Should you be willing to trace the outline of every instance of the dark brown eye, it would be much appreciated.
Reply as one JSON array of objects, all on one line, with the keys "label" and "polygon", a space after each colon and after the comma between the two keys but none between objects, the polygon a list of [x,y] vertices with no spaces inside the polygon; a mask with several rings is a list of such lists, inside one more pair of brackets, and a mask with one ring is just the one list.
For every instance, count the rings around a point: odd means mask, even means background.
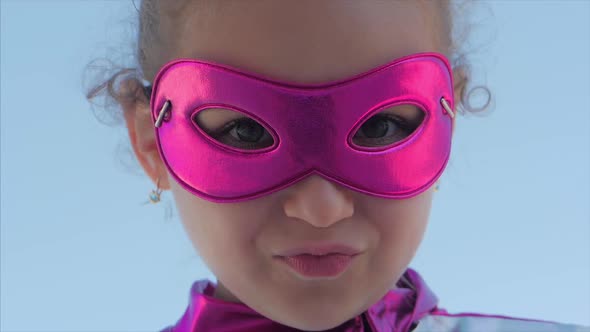
[{"label": "dark brown eye", "polygon": [[198,113],[193,120],[197,125],[213,138],[221,143],[238,148],[252,150],[265,148],[273,145],[273,139],[269,132],[260,124],[255,120],[246,116],[242,113],[237,112],[224,109],[207,109]]},{"label": "dark brown eye", "polygon": [[248,118],[243,118],[238,120],[234,120],[233,128],[235,128],[236,138],[242,141],[252,143],[257,143],[266,130],[263,127],[253,120]]},{"label": "dark brown eye", "polygon": [[425,114],[423,111],[414,105],[396,105],[378,113],[365,121],[359,128],[353,138],[353,142],[360,146],[372,147],[389,145],[400,141],[411,135],[419,126],[422,122]]},{"label": "dark brown eye", "polygon": [[230,144],[235,143],[236,147],[251,149],[260,148],[264,148],[272,145],[273,141],[269,133],[259,124],[255,120],[245,117],[230,122],[225,125],[218,131],[212,134],[214,137],[223,138],[222,142],[226,142]]},{"label": "dark brown eye", "polygon": [[[403,122],[394,118],[394,117],[382,115],[381,114],[372,117],[363,124],[358,132],[361,133],[368,138],[380,138],[384,137],[388,133],[390,128],[396,129],[394,130],[397,131],[403,126]],[[390,123],[394,123],[395,127],[391,127]]]}]

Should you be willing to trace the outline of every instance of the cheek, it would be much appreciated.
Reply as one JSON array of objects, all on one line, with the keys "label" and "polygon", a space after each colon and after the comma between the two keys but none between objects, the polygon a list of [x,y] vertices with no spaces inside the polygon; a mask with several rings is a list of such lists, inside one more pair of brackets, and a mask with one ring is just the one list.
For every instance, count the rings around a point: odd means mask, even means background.
[{"label": "cheek", "polygon": [[[376,221],[376,231],[379,238],[375,252],[375,264],[384,268],[394,269],[397,273],[400,269],[405,269],[414,256],[422,240],[427,225],[431,207],[432,195],[430,190],[422,194],[410,199],[385,202],[372,210],[374,214],[370,219]],[[382,271],[385,273],[393,271]]]},{"label": "cheek", "polygon": [[223,261],[244,261],[238,256],[244,256],[241,254],[251,253],[254,248],[253,240],[256,233],[257,225],[252,223],[251,220],[261,219],[251,215],[245,204],[220,204],[207,201],[190,193],[182,188],[175,181],[171,181],[171,189],[183,226],[195,249],[208,266],[215,272],[219,257],[223,257]]}]

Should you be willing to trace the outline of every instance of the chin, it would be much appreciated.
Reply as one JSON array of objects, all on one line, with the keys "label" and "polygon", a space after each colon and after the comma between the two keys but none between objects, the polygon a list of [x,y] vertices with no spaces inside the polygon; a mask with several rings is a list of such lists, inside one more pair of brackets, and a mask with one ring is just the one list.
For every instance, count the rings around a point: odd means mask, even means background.
[{"label": "chin", "polygon": [[[293,312],[287,314],[284,320],[279,318],[270,318],[273,320],[281,324],[304,331],[325,331],[336,327],[344,323],[354,317],[356,315],[347,316],[337,315],[337,310],[330,310],[327,312],[320,312],[320,314],[316,311],[310,313],[305,310],[297,313],[300,315],[294,315]],[[342,308],[337,308],[341,311]]]},{"label": "chin", "polygon": [[304,322],[300,321],[296,322],[285,322],[280,324],[286,325],[293,328],[304,331],[324,331],[332,329],[340,325],[349,319],[345,319],[337,322],[331,322],[325,321],[321,322],[315,321]]}]

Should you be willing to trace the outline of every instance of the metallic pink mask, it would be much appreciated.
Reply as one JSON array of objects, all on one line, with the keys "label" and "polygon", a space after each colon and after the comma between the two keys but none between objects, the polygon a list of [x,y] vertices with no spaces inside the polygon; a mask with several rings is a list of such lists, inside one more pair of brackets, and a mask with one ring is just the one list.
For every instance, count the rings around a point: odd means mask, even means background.
[{"label": "metallic pink mask", "polygon": [[[442,54],[429,52],[410,55],[347,79],[319,85],[299,85],[276,81],[223,65],[191,59],[177,59],[164,65],[155,77],[151,99],[151,109],[159,152],[171,174],[188,191],[207,200],[220,203],[250,200],[285,188],[314,173],[358,192],[382,198],[401,199],[413,197],[428,189],[443,173],[450,155],[453,124],[453,81],[451,68],[448,61]],[[221,108],[238,112],[257,121],[273,138],[272,146],[255,150],[238,148],[224,144],[211,137],[194,122],[197,113],[210,108]],[[384,109],[401,104],[413,104],[425,112],[420,126],[404,139],[386,146],[368,147],[353,143],[352,138],[364,122]]]}]

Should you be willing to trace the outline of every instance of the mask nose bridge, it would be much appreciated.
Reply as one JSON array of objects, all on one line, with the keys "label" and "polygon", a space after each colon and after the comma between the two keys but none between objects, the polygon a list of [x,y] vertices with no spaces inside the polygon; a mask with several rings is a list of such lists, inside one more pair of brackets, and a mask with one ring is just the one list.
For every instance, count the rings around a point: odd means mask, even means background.
[{"label": "mask nose bridge", "polygon": [[[286,112],[281,118],[283,139],[289,148],[286,152],[290,161],[294,163],[299,174],[316,174],[328,180],[335,179],[346,182],[348,177],[354,177],[352,173],[343,171],[343,169],[351,169],[351,165],[343,167],[342,163],[347,164],[348,153],[353,153],[354,149],[348,146],[347,140],[349,135],[360,119],[367,112],[389,97],[388,89],[378,84],[384,78],[374,75],[362,80],[356,80],[355,84],[342,84],[319,90],[300,90],[293,93],[280,93],[281,104]],[[357,151],[362,155],[368,152]]]},{"label": "mask nose bridge", "polygon": [[334,118],[336,115],[334,105],[333,97],[326,93],[316,94],[310,93],[304,96],[292,96],[293,100],[289,102],[288,114],[285,129],[293,149],[293,153],[292,157],[306,172],[322,173],[322,165],[326,166],[326,159],[331,157],[329,153],[337,134],[336,122]]}]

